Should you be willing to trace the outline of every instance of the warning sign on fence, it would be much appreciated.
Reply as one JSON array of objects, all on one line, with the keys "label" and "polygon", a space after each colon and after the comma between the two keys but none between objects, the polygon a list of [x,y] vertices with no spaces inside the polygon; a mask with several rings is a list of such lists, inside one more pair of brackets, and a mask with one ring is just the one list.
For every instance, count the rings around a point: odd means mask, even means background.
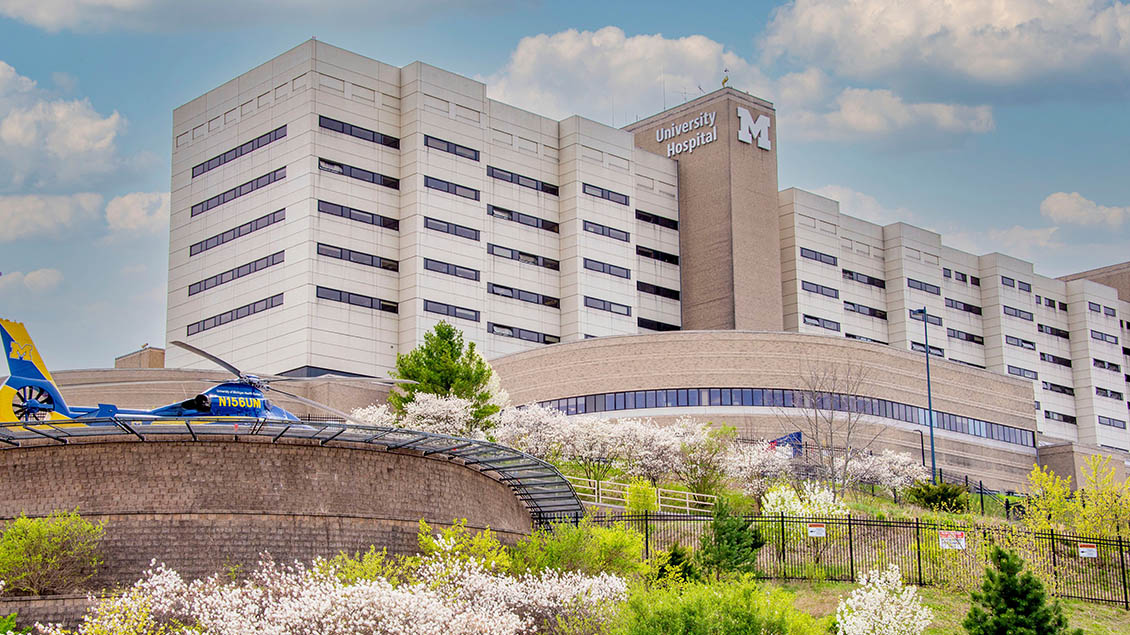
[{"label": "warning sign on fence", "polygon": [[964,531],[944,530],[939,530],[939,544],[941,549],[952,550],[962,550],[966,549],[966,534]]},{"label": "warning sign on fence", "polygon": [[1078,547],[1079,557],[1084,558],[1097,558],[1097,545],[1088,543],[1078,543]]},{"label": "warning sign on fence", "polygon": [[821,538],[826,537],[826,527],[825,523],[808,523],[807,528],[809,537],[819,537]]}]

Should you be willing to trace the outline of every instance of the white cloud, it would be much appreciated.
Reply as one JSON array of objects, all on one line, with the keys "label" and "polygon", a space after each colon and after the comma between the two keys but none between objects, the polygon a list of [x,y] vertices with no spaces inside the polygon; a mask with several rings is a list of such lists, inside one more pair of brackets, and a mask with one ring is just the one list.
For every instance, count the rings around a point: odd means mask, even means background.
[{"label": "white cloud", "polygon": [[881,225],[886,225],[897,222],[916,223],[915,215],[905,207],[891,208],[882,205],[875,197],[844,186],[836,185],[828,185],[812,191],[817,194],[838,201],[841,213]]},{"label": "white cloud", "polygon": [[0,292],[11,290],[25,290],[34,293],[43,293],[53,290],[59,286],[63,279],[63,274],[55,269],[45,268],[31,271],[27,273],[17,272],[0,273]]},{"label": "white cloud", "polygon": [[30,238],[45,240],[55,238],[60,232],[94,216],[101,204],[102,196],[90,192],[70,195],[24,195],[0,196],[0,243],[19,239]]},{"label": "white cloud", "polygon": [[1041,214],[1053,222],[1074,225],[1090,226],[1105,225],[1112,229],[1121,226],[1123,222],[1130,218],[1130,207],[1102,206],[1084,197],[1077,192],[1068,193],[1056,192],[1045,198],[1040,205]]},{"label": "white cloud", "polygon": [[125,127],[126,121],[117,111],[105,116],[97,112],[87,99],[56,99],[37,87],[35,82],[18,74],[12,66],[0,61],[0,190],[39,189],[77,183],[92,175],[104,175],[112,172],[119,164],[115,143],[117,136]]},{"label": "white cloud", "polygon": [[1049,266],[1048,253],[1057,253],[1062,256],[1070,250],[1079,251],[1080,245],[1068,245],[1059,239],[1059,227],[1034,228],[1014,225],[1006,228],[989,228],[979,231],[962,231],[942,233],[942,241],[948,246],[977,255],[982,255],[995,252],[1036,263],[1040,266]]},{"label": "white cloud", "polygon": [[831,109],[822,111],[799,110],[780,116],[781,134],[809,140],[837,140],[841,141],[901,137],[908,135],[947,135],[956,137],[993,131],[995,124],[990,106],[970,106],[941,103],[908,103],[889,90],[849,88],[843,90],[835,99]]},{"label": "white cloud", "polygon": [[107,222],[112,232],[134,232],[151,233],[168,230],[170,199],[170,193],[156,193],[136,192],[113,198],[107,205],[105,211]]},{"label": "white cloud", "polygon": [[865,80],[898,78],[912,80],[924,73],[956,77],[988,85],[1008,86],[1039,79],[1072,80],[1074,75],[1122,79],[1130,65],[1130,5],[1118,0],[908,0],[893,2],[885,0],[795,0],[776,9],[767,28],[762,47],[768,61],[781,57],[828,69],[838,75]]}]

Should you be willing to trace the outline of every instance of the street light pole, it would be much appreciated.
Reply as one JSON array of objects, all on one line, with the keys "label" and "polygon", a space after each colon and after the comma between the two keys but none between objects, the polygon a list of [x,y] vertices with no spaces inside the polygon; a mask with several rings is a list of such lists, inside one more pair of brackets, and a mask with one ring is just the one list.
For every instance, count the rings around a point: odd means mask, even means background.
[{"label": "street light pole", "polygon": [[930,349],[928,333],[928,312],[925,306],[920,311],[922,315],[924,327],[925,348],[926,362],[926,375],[928,399],[929,423],[931,446],[931,455],[932,483],[937,485],[937,471],[935,447],[934,433],[935,421],[934,411],[932,405],[932,389],[930,371]]}]

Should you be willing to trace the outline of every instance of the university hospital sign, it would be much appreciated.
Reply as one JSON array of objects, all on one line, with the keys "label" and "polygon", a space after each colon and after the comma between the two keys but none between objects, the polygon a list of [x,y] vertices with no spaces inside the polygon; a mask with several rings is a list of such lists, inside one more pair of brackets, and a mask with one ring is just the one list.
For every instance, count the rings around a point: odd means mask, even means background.
[{"label": "university hospital sign", "polygon": [[[717,112],[701,112],[696,116],[680,123],[675,123],[656,130],[656,140],[660,143],[671,140],[667,147],[667,157],[670,158],[682,153],[692,153],[695,149],[717,140],[716,116]],[[765,115],[759,115],[755,121],[748,109],[738,106],[737,113],[739,121],[738,130],[738,140],[751,145],[756,138],[758,147],[764,150],[772,150],[771,142],[769,137],[770,119]],[[690,138],[678,142],[673,139],[689,133],[694,133]]]}]

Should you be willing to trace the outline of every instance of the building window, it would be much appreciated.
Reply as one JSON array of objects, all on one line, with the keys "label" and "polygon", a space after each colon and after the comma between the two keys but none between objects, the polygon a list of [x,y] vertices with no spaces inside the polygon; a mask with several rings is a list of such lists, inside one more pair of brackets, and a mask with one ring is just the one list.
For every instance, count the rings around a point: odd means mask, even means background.
[{"label": "building window", "polygon": [[377,256],[340,247],[320,243],[316,246],[318,255],[344,260],[355,263],[391,271],[399,271],[399,266],[398,261]]},{"label": "building window", "polygon": [[947,336],[951,338],[974,343],[980,345],[984,345],[984,340],[982,336],[973,334],[951,328],[947,330]]},{"label": "building window", "polygon": [[319,158],[319,169],[325,171],[385,187],[399,190],[399,179],[394,178],[367,170],[340,163]]},{"label": "building window", "polygon": [[585,194],[610,201],[616,203],[627,206],[629,205],[629,197],[625,195],[610,190],[586,183],[584,183],[582,190]]},{"label": "building window", "polygon": [[950,357],[949,360],[962,365],[973,367],[981,369],[986,369],[986,367],[982,365],[973,363]]},{"label": "building window", "polygon": [[547,183],[508,171],[488,166],[487,169],[487,175],[493,178],[509,182],[555,196],[558,196],[559,190],[558,186]]},{"label": "building window", "polygon": [[1091,330],[1091,337],[1096,340],[1103,341],[1113,344],[1118,344],[1118,337],[1114,335],[1107,334],[1096,330]]},{"label": "building window", "polygon": [[287,127],[284,125],[276,129],[221,154],[192,168],[192,179],[265,146],[279,139],[285,138],[287,133]]},{"label": "building window", "polygon": [[923,282],[909,278],[907,280],[909,289],[910,288],[923,291],[935,295],[940,295],[940,289],[938,286]]},{"label": "building window", "polygon": [[452,305],[424,299],[424,310],[427,312],[436,313],[451,317],[477,322],[480,320],[480,312],[476,310],[460,307]]},{"label": "building window", "polygon": [[1024,292],[1031,292],[1031,287],[1030,283],[1017,280],[1017,286],[1018,290]]},{"label": "building window", "polygon": [[1012,278],[1005,276],[1001,276],[1001,284],[1005,286],[1011,287],[1015,287],[1015,282]]},{"label": "building window", "polygon": [[190,216],[195,217],[223,204],[251,193],[270,184],[286,178],[286,168],[283,167],[224,192],[192,206]]},{"label": "building window", "polygon": [[838,259],[834,256],[803,247],[800,248],[800,253],[802,257],[831,265],[838,265]]},{"label": "building window", "polygon": [[191,296],[262,270],[274,265],[284,263],[285,253],[281,251],[229,270],[189,285],[188,295]]},{"label": "building window", "polygon": [[425,176],[425,186],[428,188],[438,190],[475,201],[480,200],[480,194],[479,190],[460,185],[433,177],[429,176]]},{"label": "building window", "polygon": [[432,230],[441,232],[476,241],[480,240],[480,234],[479,230],[429,217],[425,217],[424,222],[425,228]]},{"label": "building window", "polygon": [[1006,335],[1006,343],[1010,345],[1030,350],[1035,350],[1035,343],[1024,339],[1009,335]]},{"label": "building window", "polygon": [[493,244],[488,244],[488,252],[492,255],[507,259],[515,260],[527,264],[531,264],[554,270],[559,270],[560,266],[559,261],[526,252],[508,248]]},{"label": "building window", "polygon": [[943,277],[947,279],[951,279],[952,277],[952,271],[948,268],[943,268]]},{"label": "building window", "polygon": [[643,329],[655,331],[676,331],[681,330],[681,326],[662,322],[646,318],[640,317],[636,319],[638,326]]},{"label": "building window", "polygon": [[1072,365],[1072,360],[1048,353],[1042,352],[1039,355],[1041,361],[1059,365],[1070,368]]},{"label": "building window", "polygon": [[1097,422],[1101,425],[1113,427],[1121,429],[1126,429],[1126,421],[1100,415]]},{"label": "building window", "polygon": [[980,278],[975,276],[970,276],[970,284],[974,286],[980,286]]},{"label": "building window", "polygon": [[212,329],[232,321],[240,319],[283,305],[283,293],[275,295],[199,321],[187,325],[187,335],[191,336],[204,331]]},{"label": "building window", "polygon": [[[911,350],[922,353],[926,352],[926,347],[923,343],[911,341]],[[944,358],[944,349],[934,346],[930,346],[929,349],[931,355],[942,357]]]},{"label": "building window", "polygon": [[319,127],[338,132],[366,141],[386,146],[395,149],[400,149],[400,140],[397,138],[327,117],[323,116],[319,116]]},{"label": "building window", "polygon": [[670,264],[677,265],[679,264],[679,256],[660,251],[652,248],[636,245],[636,251],[637,255],[653,259]]},{"label": "building window", "polygon": [[559,224],[554,222],[543,219],[519,212],[491,205],[487,205],[487,211],[488,215],[522,224],[555,233],[559,233]]},{"label": "building window", "polygon": [[641,292],[650,294],[674,300],[680,300],[680,291],[637,280],[637,289]]},{"label": "building window", "polygon": [[1004,304],[1003,309],[1004,314],[1022,319],[1028,321],[1033,321],[1033,314],[1030,312],[1012,307]]},{"label": "building window", "polygon": [[621,241],[628,242],[630,239],[630,233],[597,223],[586,220],[583,223],[583,229],[588,232],[594,233]]},{"label": "building window", "polygon": [[887,320],[887,312],[850,301],[844,301],[844,307],[846,311],[854,312],[884,320]]},{"label": "building window", "polygon": [[590,270],[611,275],[619,278],[630,279],[631,275],[630,270],[606,263],[587,258],[583,258],[583,264],[584,268]]},{"label": "building window", "polygon": [[1042,381],[1042,388],[1048,391],[1071,396],[1075,396],[1074,388],[1066,386],[1045,381]]},{"label": "building window", "polygon": [[957,300],[946,298],[945,301],[945,306],[951,308],[978,315],[982,315],[982,308],[979,306],[973,305]]},{"label": "building window", "polygon": [[1123,393],[1121,392],[1099,387],[1096,387],[1095,389],[1097,397],[1098,396],[1109,398],[1121,401],[1123,398]]},{"label": "building window", "polygon": [[492,334],[506,337],[510,337],[532,342],[547,344],[555,344],[560,342],[559,336],[545,334],[525,329],[492,323],[488,323],[487,331]]},{"label": "building window", "polygon": [[1101,305],[1097,303],[1088,301],[1087,305],[1089,310],[1097,313],[1101,312]]},{"label": "building window", "polygon": [[967,275],[964,273],[955,271],[954,274],[955,280],[963,283],[967,282]]},{"label": "building window", "polygon": [[367,212],[346,206],[318,200],[318,212],[324,213],[348,219],[354,221],[399,231],[399,221],[379,214]]},{"label": "building window", "polygon": [[1114,308],[1104,305],[1103,309],[1104,315],[1111,317],[1116,317],[1116,311]]},{"label": "building window", "polygon": [[1045,410],[1044,415],[1046,419],[1072,424],[1077,424],[1077,418],[1072,415],[1068,415],[1052,411]]},{"label": "building window", "polygon": [[1050,298],[1046,297],[1044,299],[1044,305],[1052,309],[1055,309],[1056,305],[1056,301]]},{"label": "building window", "polygon": [[1038,372],[1016,366],[1008,365],[1007,370],[1008,374],[1023,377],[1027,379],[1034,380],[1038,379]]},{"label": "building window", "polygon": [[340,290],[320,286],[316,287],[316,298],[339,302],[359,307],[393,313],[398,313],[398,304],[393,302],[373,297]]},{"label": "building window", "polygon": [[620,315],[627,316],[631,316],[631,307],[606,300],[585,296],[583,304],[587,307],[610,312]]},{"label": "building window", "polygon": [[1038,329],[1039,332],[1065,339],[1069,339],[1069,333],[1068,331],[1047,325],[1039,324]]},{"label": "building window", "polygon": [[888,345],[888,343],[871,338],[850,333],[845,333],[845,338],[877,344]]},{"label": "building window", "polygon": [[820,327],[821,328],[838,332],[841,330],[841,324],[838,322],[806,314],[803,317],[803,322],[808,325]]},{"label": "building window", "polygon": [[831,298],[839,298],[839,294],[838,290],[833,288],[824,286],[819,284],[807,281],[802,281],[801,286],[804,291],[815,293]]},{"label": "building window", "polygon": [[427,258],[424,258],[424,267],[426,270],[453,276],[475,281],[480,280],[480,273],[478,270]]},{"label": "building window", "polygon": [[1058,309],[1062,311],[1067,312],[1068,310],[1068,306],[1065,302],[1059,301],[1058,302]]},{"label": "building window", "polygon": [[488,283],[488,293],[489,293],[530,303],[542,305],[554,308],[560,308],[560,302],[559,298],[492,283]]},{"label": "building window", "polygon": [[635,214],[637,219],[646,222],[666,228],[678,231],[679,225],[678,221],[637,209]]},{"label": "building window", "polygon": [[941,317],[925,313],[919,309],[908,309],[910,319],[917,321],[923,321],[925,315],[925,320],[930,324],[941,326],[943,325],[943,321]]},{"label": "building window", "polygon": [[852,280],[858,282],[879,288],[885,289],[886,285],[884,280],[849,270],[843,268],[842,273],[844,279]]},{"label": "building window", "polygon": [[1098,368],[1112,371],[1117,372],[1121,372],[1121,368],[1120,364],[1115,363],[1102,360],[1098,359],[1093,359],[1093,363],[1094,367]]},{"label": "building window", "polygon": [[282,209],[242,224],[234,228],[208,238],[190,246],[189,251],[190,257],[211,249],[266,227],[285,220],[285,209]]},{"label": "building window", "polygon": [[475,161],[479,161],[479,151],[468,147],[427,135],[425,135],[424,143],[426,147],[446,152]]}]

